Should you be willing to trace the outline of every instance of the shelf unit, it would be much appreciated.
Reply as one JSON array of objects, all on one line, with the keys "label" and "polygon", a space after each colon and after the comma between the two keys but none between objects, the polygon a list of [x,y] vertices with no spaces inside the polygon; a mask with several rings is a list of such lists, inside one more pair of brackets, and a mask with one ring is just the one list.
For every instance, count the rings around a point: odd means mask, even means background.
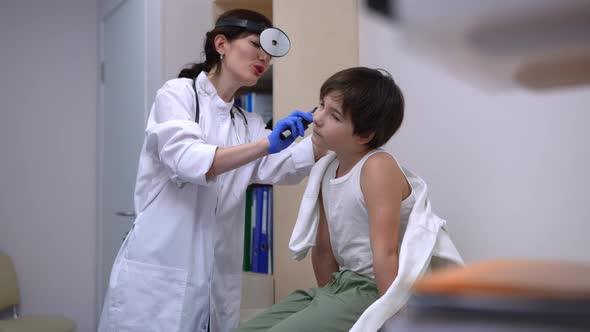
[{"label": "shelf unit", "polygon": [[213,0],[213,14],[215,19],[221,14],[226,11],[232,9],[240,8],[249,9],[256,11],[264,15],[272,21],[273,19],[273,0]]},{"label": "shelf unit", "polygon": [[[272,20],[274,25],[283,30],[288,34],[292,44],[289,54],[283,58],[273,59],[273,68],[268,70],[272,84],[273,104],[273,118],[281,119],[296,109],[310,109],[318,104],[320,85],[330,76],[339,70],[358,65],[359,61],[358,38],[358,0],[216,0],[213,5],[214,19],[227,10],[235,8],[248,8],[262,13]],[[273,273],[270,277],[273,285],[273,302],[279,302],[295,289],[315,287],[316,283],[309,256],[301,262],[291,260],[288,248],[288,244],[295,222],[306,181],[293,186],[274,185],[273,248]],[[253,290],[267,281],[249,280],[253,283],[244,284],[243,308],[250,300],[244,291],[251,286]],[[254,298],[260,294],[254,293]]]},{"label": "shelf unit", "polygon": [[[274,302],[274,280],[273,275],[250,272],[242,272],[242,285],[241,320],[249,319],[259,313],[265,308],[270,307]],[[213,22],[224,12],[232,9],[241,8],[254,10],[266,16],[272,20],[272,0],[215,0],[213,3]],[[236,94],[237,96],[252,92],[265,93],[272,93],[273,65],[264,73],[255,86],[251,87],[244,87],[238,90]]]},{"label": "shelf unit", "polygon": [[[273,101],[274,117],[278,119],[285,117],[294,109],[308,110],[316,106],[319,99],[319,91],[322,83],[336,71],[359,65],[358,28],[358,0],[275,0],[273,6],[273,21],[276,26],[287,32],[292,43],[292,48],[287,56],[276,60],[273,75]],[[306,182],[294,186],[274,186],[274,260],[275,302],[281,301],[294,290],[317,286],[311,263],[310,255],[301,262],[291,260],[288,248],[289,241],[295,222]]]}]

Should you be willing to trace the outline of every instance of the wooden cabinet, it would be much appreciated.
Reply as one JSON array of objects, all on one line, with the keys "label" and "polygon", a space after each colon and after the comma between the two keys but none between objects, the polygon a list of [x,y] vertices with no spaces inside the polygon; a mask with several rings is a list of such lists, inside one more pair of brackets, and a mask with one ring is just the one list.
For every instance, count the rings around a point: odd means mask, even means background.
[{"label": "wooden cabinet", "polygon": [[[283,30],[288,34],[292,44],[289,54],[282,58],[273,59],[272,78],[273,106],[273,115],[275,119],[282,119],[295,109],[308,110],[316,106],[319,100],[319,90],[323,81],[339,70],[358,65],[358,0],[216,0],[213,7],[215,19],[223,11],[234,8],[246,8],[256,10],[271,18],[275,26]],[[310,256],[299,262],[291,260],[288,248],[288,243],[291,235],[306,182],[294,186],[274,186],[274,240],[273,244],[274,260],[274,301],[279,302],[295,289],[315,287],[316,283],[311,264]]]},{"label": "wooden cabinet", "polygon": [[214,18],[216,18],[222,13],[228,10],[232,9],[241,8],[250,9],[258,12],[264,15],[272,21],[273,7],[273,0],[214,0],[213,10]]},{"label": "wooden cabinet", "polygon": [[[317,105],[319,100],[319,90],[323,82],[338,70],[358,65],[358,19],[357,0],[275,0],[273,4],[273,23],[288,33],[292,43],[292,48],[286,57],[275,60],[273,78],[273,97],[274,115],[277,119],[286,116],[294,109],[309,110]],[[316,283],[312,268],[310,254],[302,261],[293,261],[288,250],[288,244],[295,222],[306,182],[293,186],[275,186],[274,195],[275,202],[274,213],[274,252],[275,302],[280,301],[295,289],[315,287]]]}]

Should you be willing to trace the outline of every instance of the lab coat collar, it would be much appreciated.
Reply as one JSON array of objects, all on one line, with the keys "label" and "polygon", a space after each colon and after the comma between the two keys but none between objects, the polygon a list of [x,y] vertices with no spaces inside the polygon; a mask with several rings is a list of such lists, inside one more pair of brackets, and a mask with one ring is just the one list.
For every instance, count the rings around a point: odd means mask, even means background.
[{"label": "lab coat collar", "polygon": [[216,110],[223,111],[222,114],[228,115],[234,103],[234,98],[229,102],[225,102],[218,94],[217,90],[208,77],[208,72],[202,71],[197,77],[196,82],[196,86],[198,93],[206,96],[210,101],[212,108]]}]

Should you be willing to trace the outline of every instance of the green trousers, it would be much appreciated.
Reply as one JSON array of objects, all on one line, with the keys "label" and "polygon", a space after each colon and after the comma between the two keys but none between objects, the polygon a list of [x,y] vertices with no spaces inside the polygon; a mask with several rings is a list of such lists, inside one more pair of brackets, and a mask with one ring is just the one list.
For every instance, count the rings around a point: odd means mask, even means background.
[{"label": "green trousers", "polygon": [[298,290],[290,294],[283,302],[276,304],[260,315],[242,324],[236,331],[246,332],[255,331],[320,331],[324,332],[333,331],[349,331],[364,310],[378,298],[378,291],[374,280],[370,278],[349,270],[333,273],[331,283],[321,288],[315,288],[307,290]]}]

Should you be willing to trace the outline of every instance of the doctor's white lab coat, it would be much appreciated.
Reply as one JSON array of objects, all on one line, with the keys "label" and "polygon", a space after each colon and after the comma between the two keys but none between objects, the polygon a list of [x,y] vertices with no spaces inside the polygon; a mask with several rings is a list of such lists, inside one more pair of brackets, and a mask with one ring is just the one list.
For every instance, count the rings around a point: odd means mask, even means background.
[{"label": "doctor's white lab coat", "polygon": [[149,332],[199,331],[226,332],[238,326],[240,305],[246,187],[252,183],[297,183],[308,174],[314,162],[312,145],[309,137],[279,153],[265,157],[207,181],[205,174],[212,164],[216,148],[238,144],[238,139],[252,141],[268,136],[270,132],[257,114],[247,113],[248,131],[240,114],[235,114],[235,127],[232,123],[230,115],[232,104],[223,102],[204,72],[197,77],[196,86],[199,97],[200,115],[199,124],[195,122],[195,98],[190,79],[181,78],[168,81],[158,92],[148,120],[144,145],[141,152],[135,194],[135,208],[138,214],[132,230],[128,235],[117,256],[112,270],[98,330],[102,332],[126,331]]}]

